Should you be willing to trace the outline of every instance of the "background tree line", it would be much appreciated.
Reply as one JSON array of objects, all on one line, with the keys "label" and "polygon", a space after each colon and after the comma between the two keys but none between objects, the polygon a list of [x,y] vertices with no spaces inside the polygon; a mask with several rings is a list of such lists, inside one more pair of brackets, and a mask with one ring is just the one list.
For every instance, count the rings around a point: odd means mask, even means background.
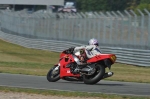
[{"label": "background tree line", "polygon": [[138,9],[142,10],[146,8],[146,9],[150,11],[150,0],[76,0],[77,2],[77,9],[80,11],[115,11],[120,10],[118,11],[128,10],[132,10],[130,9],[134,10]]}]

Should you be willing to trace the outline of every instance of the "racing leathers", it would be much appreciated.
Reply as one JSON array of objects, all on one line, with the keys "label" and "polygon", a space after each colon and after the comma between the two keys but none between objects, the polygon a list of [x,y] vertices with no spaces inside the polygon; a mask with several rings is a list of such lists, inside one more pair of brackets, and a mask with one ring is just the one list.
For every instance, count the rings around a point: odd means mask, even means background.
[{"label": "racing leathers", "polygon": [[100,54],[101,54],[100,48],[98,46],[94,45],[87,45],[83,46],[77,47],[74,48],[74,52],[79,51],[77,50],[85,49],[85,52],[88,59]]}]

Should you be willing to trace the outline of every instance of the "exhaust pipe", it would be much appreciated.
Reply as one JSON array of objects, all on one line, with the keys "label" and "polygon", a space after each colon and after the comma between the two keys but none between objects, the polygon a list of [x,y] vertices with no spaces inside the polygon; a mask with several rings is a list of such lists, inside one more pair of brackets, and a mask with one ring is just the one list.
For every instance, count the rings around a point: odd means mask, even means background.
[{"label": "exhaust pipe", "polygon": [[88,68],[84,68],[79,71],[83,72],[89,72],[91,70]]},{"label": "exhaust pipe", "polygon": [[115,73],[111,72],[108,72],[104,74],[103,79],[109,77],[110,77]]},{"label": "exhaust pipe", "polygon": [[94,74],[96,70],[92,68],[83,68],[79,71],[83,74],[88,75],[93,75]]}]

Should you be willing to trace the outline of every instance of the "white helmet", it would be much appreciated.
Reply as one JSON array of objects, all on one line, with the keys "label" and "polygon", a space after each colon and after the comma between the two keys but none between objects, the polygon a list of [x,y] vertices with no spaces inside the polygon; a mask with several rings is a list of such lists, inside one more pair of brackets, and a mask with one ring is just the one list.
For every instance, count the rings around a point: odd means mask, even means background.
[{"label": "white helmet", "polygon": [[89,45],[97,45],[98,47],[99,43],[98,45],[98,40],[94,38],[93,38],[89,40]]}]

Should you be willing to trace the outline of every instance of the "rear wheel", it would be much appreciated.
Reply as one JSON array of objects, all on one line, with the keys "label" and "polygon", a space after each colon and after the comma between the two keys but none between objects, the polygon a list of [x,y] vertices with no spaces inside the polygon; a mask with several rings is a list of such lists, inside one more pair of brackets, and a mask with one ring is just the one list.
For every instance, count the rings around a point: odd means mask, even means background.
[{"label": "rear wheel", "polygon": [[50,82],[55,82],[59,80],[60,78],[60,66],[55,66],[51,68],[47,74],[47,80]]},{"label": "rear wheel", "polygon": [[96,70],[94,74],[92,75],[83,75],[83,80],[85,84],[95,84],[100,81],[103,77],[105,73],[105,67],[99,64],[96,64],[95,67]]}]

